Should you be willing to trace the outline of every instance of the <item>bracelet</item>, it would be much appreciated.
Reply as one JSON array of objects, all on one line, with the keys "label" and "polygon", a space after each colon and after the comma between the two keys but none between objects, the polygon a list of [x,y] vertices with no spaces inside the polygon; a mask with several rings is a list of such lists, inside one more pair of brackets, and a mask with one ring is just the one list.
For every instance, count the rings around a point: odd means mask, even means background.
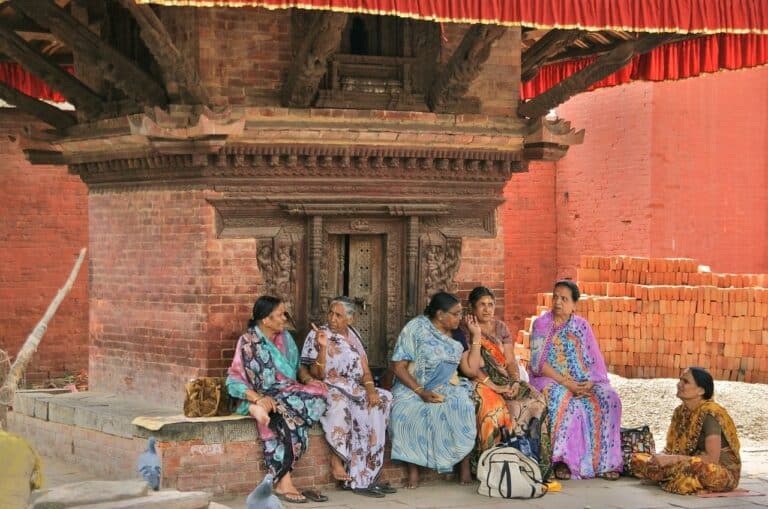
[{"label": "bracelet", "polygon": [[472,346],[476,346],[481,344],[482,343],[478,341],[476,342],[472,342],[471,344]]},{"label": "bracelet", "polygon": [[481,381],[479,382],[482,384],[486,384],[486,383],[489,379],[491,377],[487,376]]},{"label": "bracelet", "polygon": [[366,381],[365,380],[364,385],[373,385],[371,386],[375,385],[373,381]]},{"label": "bracelet", "polygon": [[325,363],[322,363],[317,360],[315,360],[315,364],[320,367],[325,367]]},{"label": "bracelet", "polygon": [[425,389],[424,388],[423,386],[417,386],[417,387],[413,389],[413,393],[414,392],[418,394]]}]

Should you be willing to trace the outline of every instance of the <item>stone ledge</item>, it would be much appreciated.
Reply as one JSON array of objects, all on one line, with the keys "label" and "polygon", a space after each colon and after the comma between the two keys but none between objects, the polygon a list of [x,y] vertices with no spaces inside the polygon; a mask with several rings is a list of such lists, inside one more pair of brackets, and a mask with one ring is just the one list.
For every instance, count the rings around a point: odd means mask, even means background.
[{"label": "stone ledge", "polygon": [[[13,407],[14,412],[41,420],[100,432],[126,438],[147,438],[152,435],[160,442],[174,442],[190,440],[201,440],[205,444],[211,444],[259,440],[257,430],[249,417],[224,421],[214,418],[191,422],[170,422],[162,425],[156,430],[133,424],[135,418],[145,416],[161,419],[180,416],[181,408],[159,406],[109,393],[87,392],[72,393],[68,392],[51,393],[50,391],[18,391],[15,395]],[[322,429],[317,425],[310,430],[310,435],[322,435]]]}]

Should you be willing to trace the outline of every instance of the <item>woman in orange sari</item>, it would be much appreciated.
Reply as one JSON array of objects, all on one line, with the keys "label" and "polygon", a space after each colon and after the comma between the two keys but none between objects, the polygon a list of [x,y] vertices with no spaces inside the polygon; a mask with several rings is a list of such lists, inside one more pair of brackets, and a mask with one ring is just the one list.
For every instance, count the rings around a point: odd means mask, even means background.
[{"label": "woman in orange sari", "polygon": [[675,409],[669,429],[664,453],[651,455],[644,453],[633,454],[630,464],[632,475],[659,483],[663,490],[678,494],[694,494],[702,492],[726,492],[737,488],[740,479],[741,465],[739,453],[740,445],[733,420],[725,409],[713,401],[714,383],[711,375],[703,368],[691,367],[683,371],[677,386],[677,396],[683,403]]},{"label": "woman in orange sari", "polygon": [[[507,430],[510,435],[528,437],[535,450],[531,451],[539,457],[539,448],[535,445],[540,443],[543,417],[546,410],[546,403],[543,395],[528,384],[520,380],[519,367],[514,352],[514,343],[504,322],[495,319],[495,296],[491,290],[483,286],[472,289],[468,299],[470,311],[476,318],[481,330],[481,339],[471,343],[470,349],[480,348],[482,363],[479,375],[475,377],[475,384],[473,395],[476,411],[478,432],[472,462],[474,468],[481,453],[499,442],[503,430]],[[539,458],[541,464],[545,466],[548,462],[546,458]],[[468,331],[462,330],[468,338]]]}]

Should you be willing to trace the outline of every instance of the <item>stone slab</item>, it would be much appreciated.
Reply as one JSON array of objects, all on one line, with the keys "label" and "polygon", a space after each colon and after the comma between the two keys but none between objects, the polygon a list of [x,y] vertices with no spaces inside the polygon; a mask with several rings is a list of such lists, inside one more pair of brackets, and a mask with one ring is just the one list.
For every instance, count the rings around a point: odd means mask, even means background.
[{"label": "stone slab", "polygon": [[76,507],[89,504],[109,502],[113,503],[120,500],[145,496],[148,491],[146,483],[142,481],[84,481],[64,485],[51,489],[39,496],[35,497],[30,509],[47,509]]},{"label": "stone slab", "polygon": [[77,506],[77,509],[208,509],[210,501],[210,494],[203,492],[181,492],[173,490],[169,491],[151,492],[143,497],[104,503]]}]

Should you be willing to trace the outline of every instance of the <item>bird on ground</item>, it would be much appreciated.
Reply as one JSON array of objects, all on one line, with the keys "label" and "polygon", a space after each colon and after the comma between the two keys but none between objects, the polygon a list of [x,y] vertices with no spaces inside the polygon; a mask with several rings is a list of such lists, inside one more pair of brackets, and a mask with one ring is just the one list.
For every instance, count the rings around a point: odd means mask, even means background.
[{"label": "bird on ground", "polygon": [[246,500],[246,509],[282,509],[282,505],[279,499],[272,493],[272,486],[273,478],[272,474],[267,474],[263,480],[248,496]]},{"label": "bird on ground", "polygon": [[155,447],[156,439],[153,437],[149,437],[147,449],[139,456],[137,463],[137,469],[147,483],[153,490],[158,491],[160,485],[161,463]]}]

